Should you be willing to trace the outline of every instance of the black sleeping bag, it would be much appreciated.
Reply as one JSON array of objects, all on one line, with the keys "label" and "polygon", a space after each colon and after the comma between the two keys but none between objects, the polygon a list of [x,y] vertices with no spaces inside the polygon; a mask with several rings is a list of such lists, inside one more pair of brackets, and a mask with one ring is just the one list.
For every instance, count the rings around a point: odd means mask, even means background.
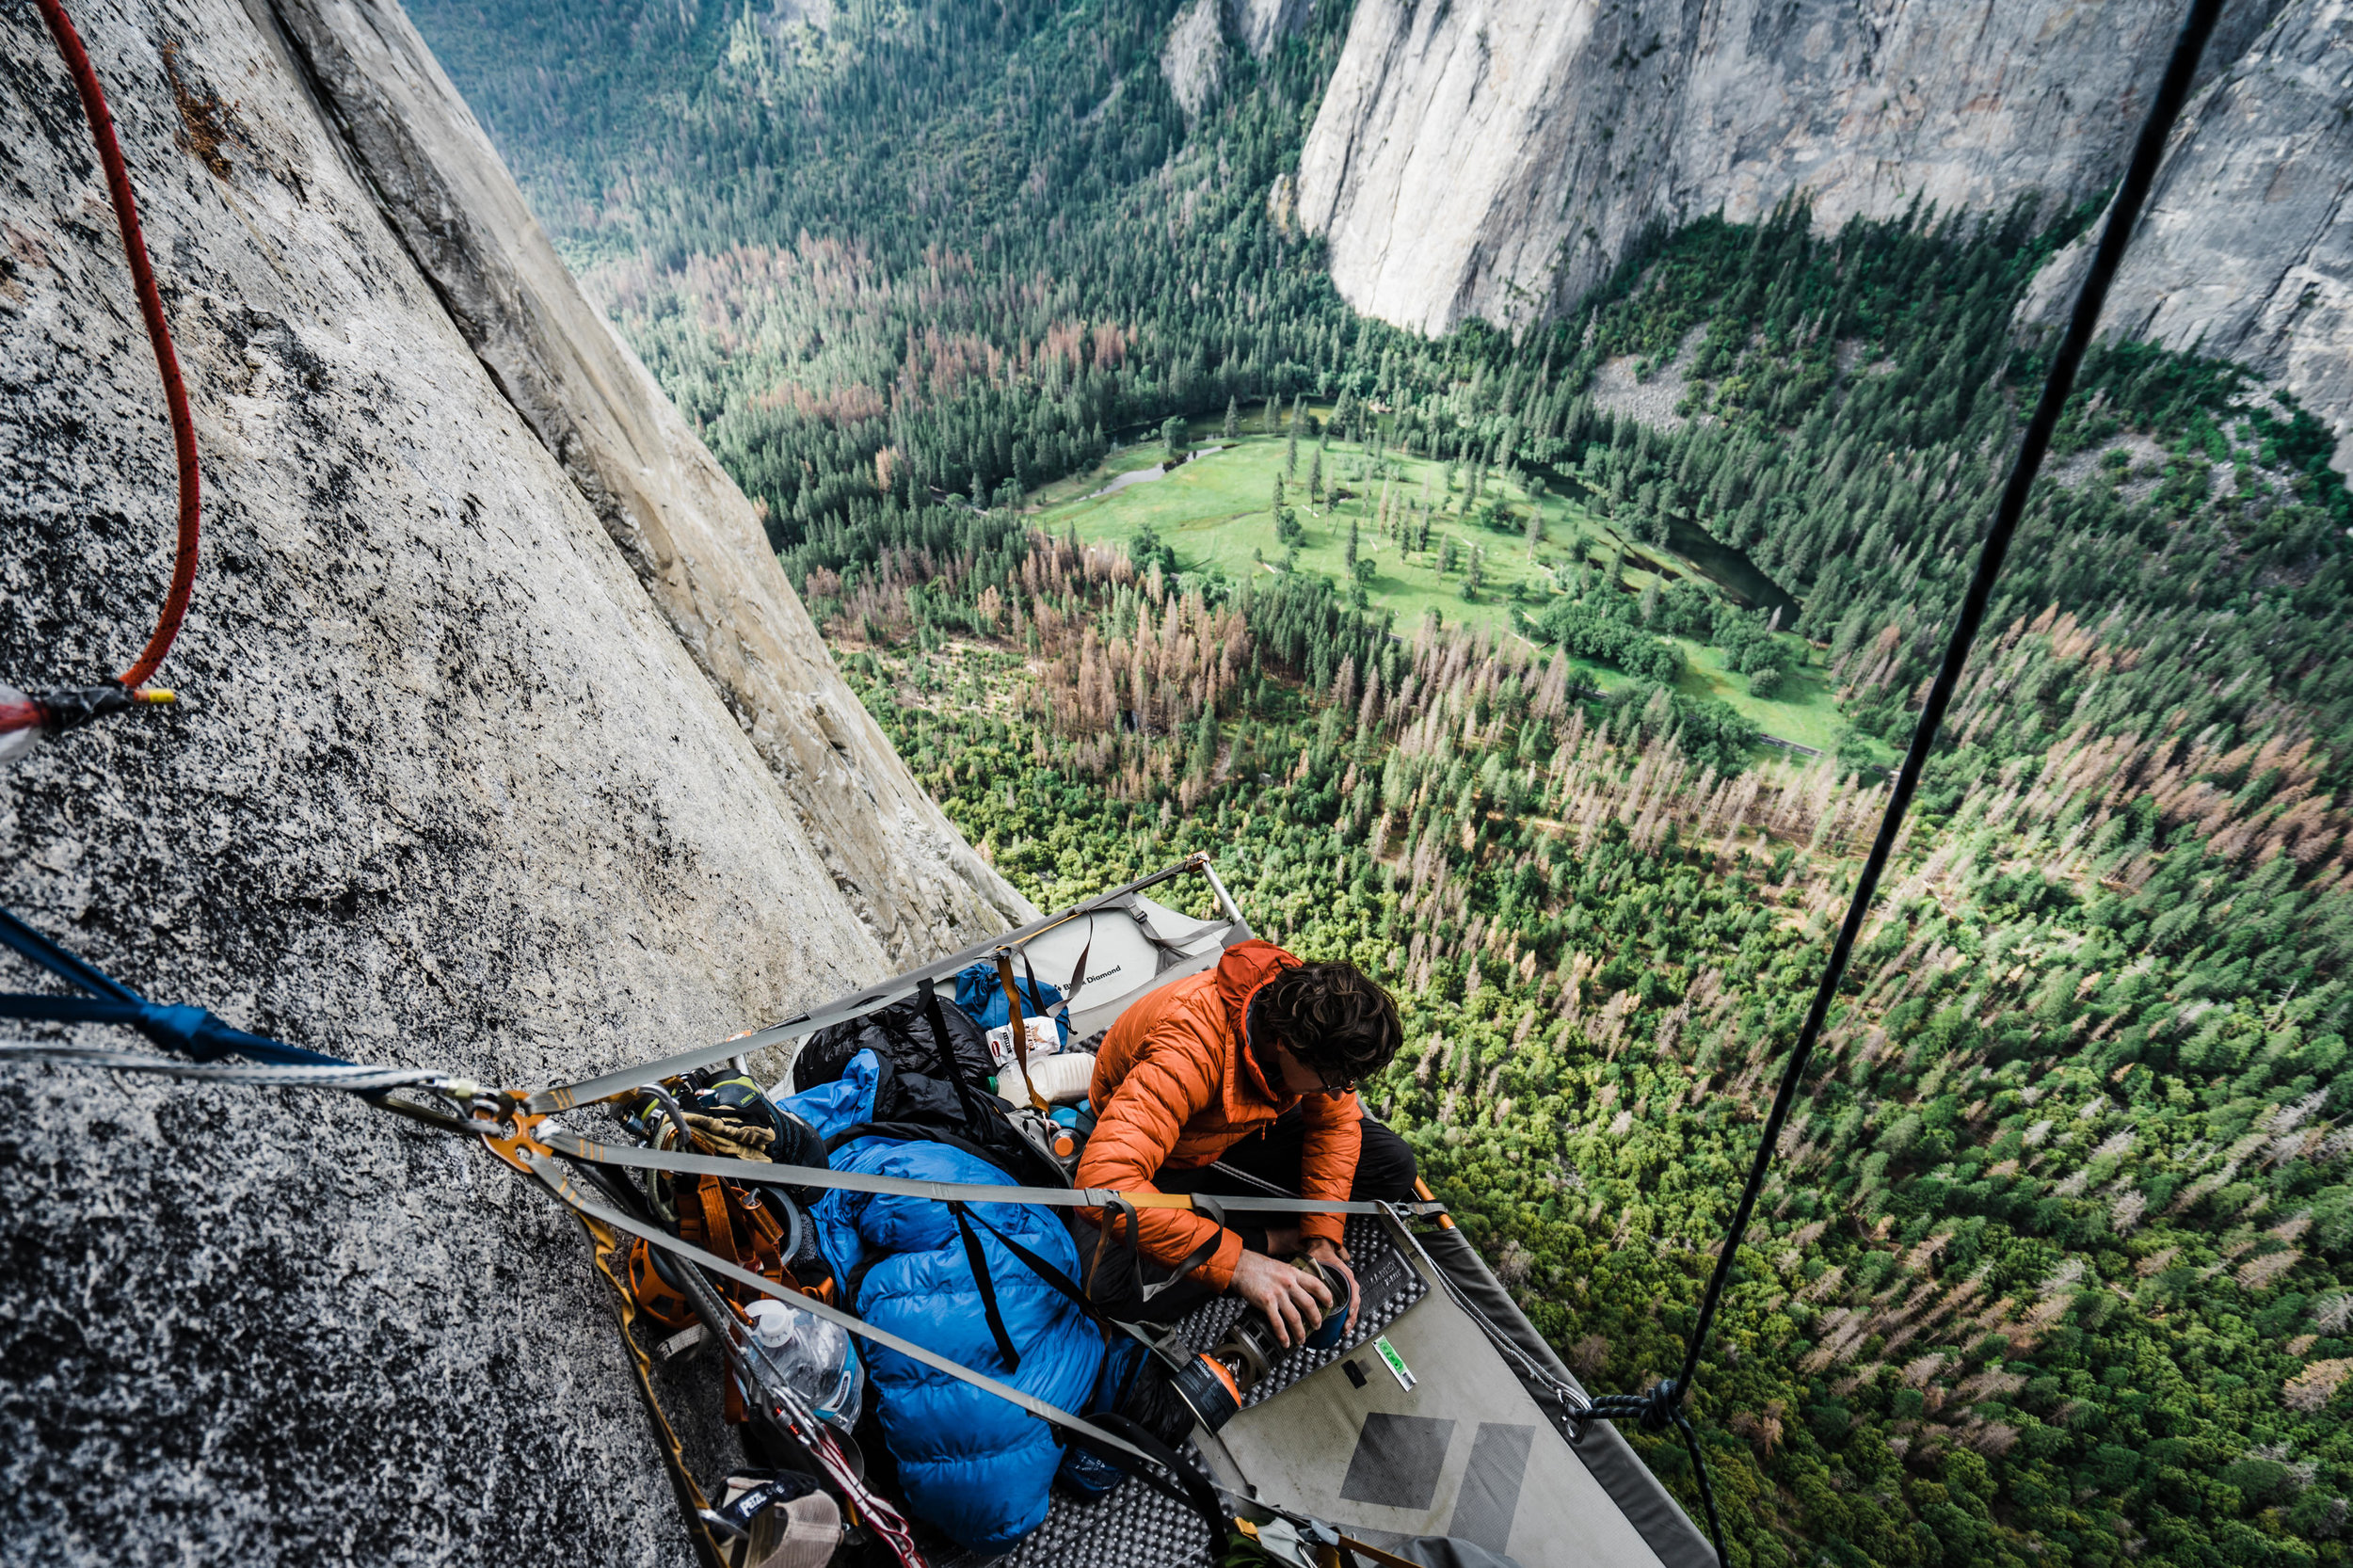
[{"label": "black sleeping bag", "polygon": [[[920,993],[859,1017],[815,1032],[803,1046],[792,1066],[795,1093],[839,1080],[848,1064],[860,1050],[869,1049],[900,1072],[920,1075],[946,1083],[953,1079],[939,1048],[932,1021],[933,1010]],[[937,1000],[936,1013],[969,1089],[984,1094],[997,1070],[982,1027],[949,999]]]},{"label": "black sleeping bag", "polygon": [[1063,1169],[1022,1136],[1008,1118],[1011,1104],[989,1091],[994,1066],[982,1028],[955,1004],[940,998],[937,1013],[964,1075],[961,1091],[936,1046],[930,1008],[920,995],[810,1036],[792,1064],[795,1094],[838,1081],[859,1051],[872,1049],[877,1057],[877,1078],[870,1122],[825,1140],[828,1150],[867,1135],[953,1143],[1012,1176],[1017,1184],[1068,1187]]}]

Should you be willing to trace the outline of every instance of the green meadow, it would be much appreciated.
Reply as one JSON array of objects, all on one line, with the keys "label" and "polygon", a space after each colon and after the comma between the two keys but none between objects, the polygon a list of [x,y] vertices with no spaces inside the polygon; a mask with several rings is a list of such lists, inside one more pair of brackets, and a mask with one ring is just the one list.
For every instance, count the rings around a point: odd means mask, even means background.
[{"label": "green meadow", "polygon": [[[1198,421],[1189,433],[1195,456],[1163,472],[1166,450],[1157,439],[1115,449],[1097,467],[1034,490],[1027,500],[1040,526],[1058,534],[1075,528],[1081,540],[1130,544],[1147,527],[1186,571],[1270,581],[1286,569],[1315,573],[1345,585],[1349,533],[1355,528],[1359,559],[1372,563],[1365,602],[1393,615],[1401,632],[1433,613],[1445,625],[1483,627],[1515,636],[1513,612],[1534,616],[1583,568],[1596,580],[1624,551],[1620,580],[1626,593],[1682,576],[1710,581],[1700,566],[1669,551],[1626,537],[1577,502],[1487,475],[1473,508],[1464,467],[1305,435],[1287,472],[1288,439],[1266,431],[1256,410],[1228,443],[1218,421]],[[1808,647],[1803,666],[1774,701],[1754,698],[1744,677],[1726,671],[1720,649],[1673,637],[1687,658],[1682,692],[1724,700],[1772,736],[1820,750],[1833,749],[1844,729],[1820,652]],[[1392,520],[1412,506],[1433,511],[1428,550],[1405,549],[1381,527],[1385,487]],[[1278,539],[1273,504],[1277,478],[1305,535],[1292,548]],[[1630,679],[1612,667],[1574,660],[1603,690],[1615,690]],[[1309,504],[1309,478],[1320,455],[1326,495],[1323,504]],[[1542,535],[1531,550],[1527,525],[1541,511]],[[1478,552],[1479,586],[1466,595],[1473,551]]]}]

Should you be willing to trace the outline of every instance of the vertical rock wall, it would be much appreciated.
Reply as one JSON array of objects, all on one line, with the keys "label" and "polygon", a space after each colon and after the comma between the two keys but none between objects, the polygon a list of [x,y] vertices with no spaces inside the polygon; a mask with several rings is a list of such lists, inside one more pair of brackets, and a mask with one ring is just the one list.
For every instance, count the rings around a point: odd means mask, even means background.
[{"label": "vertical rock wall", "polygon": [[399,240],[437,290],[457,328],[588,500],[650,597],[767,762],[833,878],[895,958],[911,962],[947,932],[979,931],[1032,914],[1027,905],[945,823],[834,670],[817,632],[769,549],[751,506],[568,275],[481,129],[394,0],[278,0],[277,12],[293,50]]},{"label": "vertical rock wall", "polygon": [[1173,95],[1189,120],[1199,116],[1217,97],[1223,87],[1225,54],[1220,0],[1193,0],[1174,20],[1160,56],[1160,68]]},{"label": "vertical rock wall", "polygon": [[1284,39],[1305,25],[1313,12],[1313,0],[1192,0],[1173,19],[1160,54],[1160,72],[1189,120],[1197,117],[1220,95],[1225,79],[1227,39],[1257,59],[1265,59]]},{"label": "vertical rock wall", "polygon": [[[2178,131],[2106,307],[2106,330],[2231,359],[2279,383],[2333,423],[2341,436],[2333,459],[2340,472],[2353,472],[2353,7],[2341,0],[2297,0],[2191,106]],[[2098,228],[2045,268],[2021,312],[2030,319],[2061,322],[2071,308]]]},{"label": "vertical rock wall", "polygon": [[1304,26],[1313,10],[1315,0],[1225,0],[1225,18],[1238,41],[1255,57],[1264,59],[1285,37]]},{"label": "vertical rock wall", "polygon": [[[737,495],[556,266],[492,155],[396,9],[359,5],[73,0],[120,125],[196,406],[208,528],[193,612],[165,675],[186,701],[75,734],[0,777],[0,900],[153,998],[205,1002],[234,1023],[339,1054],[535,1085],[720,1036],[999,927],[1024,908],[929,807],[837,678]],[[3,1067],[10,1113],[1,1122],[0,1541],[23,1562],[466,1562],[520,1555],[620,1564],[686,1560],[671,1499],[576,1226],[483,1154],[335,1096],[173,1085],[71,1069]],[[169,564],[172,470],[156,379],[75,96],[30,6],[0,23],[0,680],[83,683],[122,667],[146,635]],[[11,961],[0,989],[48,984]]]}]

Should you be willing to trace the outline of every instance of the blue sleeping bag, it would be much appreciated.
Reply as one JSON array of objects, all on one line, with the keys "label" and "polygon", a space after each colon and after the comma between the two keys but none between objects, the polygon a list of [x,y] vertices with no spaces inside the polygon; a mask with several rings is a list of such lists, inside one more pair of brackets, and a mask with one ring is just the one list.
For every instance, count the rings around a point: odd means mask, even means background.
[{"label": "blue sleeping bag", "polygon": [[[857,1282],[853,1308],[869,1322],[1067,1410],[1081,1407],[1096,1383],[1103,1352],[1101,1335],[1076,1305],[1031,1271],[983,1226],[975,1225],[1003,1324],[1020,1358],[1017,1371],[1008,1371],[993,1336],[955,1219],[946,1205],[933,1200],[832,1192],[813,1207],[819,1240],[839,1279]],[[960,1544],[986,1555],[1007,1551],[1044,1520],[1063,1447],[1048,1423],[993,1395],[869,1341],[860,1341],[881,1425],[899,1469],[906,1504]],[[855,1139],[831,1154],[832,1169],[937,1181],[1009,1185],[1012,1179],[992,1164],[947,1144],[874,1137]],[[779,1101],[826,1136],[871,1120],[881,1068],[872,1051],[860,1051],[839,1080]],[[1075,1278],[1080,1263],[1069,1233],[1051,1210],[1015,1204],[973,1204],[968,1211]]]}]

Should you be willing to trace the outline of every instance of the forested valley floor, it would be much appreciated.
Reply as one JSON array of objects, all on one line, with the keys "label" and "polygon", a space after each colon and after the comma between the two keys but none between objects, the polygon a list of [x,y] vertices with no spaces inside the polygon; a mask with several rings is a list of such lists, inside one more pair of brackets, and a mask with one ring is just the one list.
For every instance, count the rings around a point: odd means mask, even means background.
[{"label": "forested valley floor", "polygon": [[[1206,849],[1261,929],[1306,956],[1350,956],[1400,993],[1410,1047],[1369,1097],[1416,1142],[1434,1186],[1590,1387],[1633,1393],[1670,1369],[1883,792],[1877,767],[1904,743],[2041,363],[2010,312],[2033,270],[2092,213],[1933,214],[1819,233],[1803,209],[1658,237],[1576,313],[1513,340],[1475,326],[1433,343],[1351,315],[1269,192],[1290,167],[1348,15],[1329,6],[1262,62],[1232,53],[1223,96],[1189,121],[1157,67],[1170,8],[1103,0],[844,9],[831,25],[597,0],[559,18],[507,0],[432,0],[418,14],[577,268],[767,515],[781,558],[876,717],[973,842],[1046,907]],[[2353,1135],[2344,1064],[2353,902],[2345,801],[2353,751],[2346,491],[2316,421],[2226,365],[2121,344],[2089,363],[1747,1245],[1694,1400],[1736,1562],[2293,1564],[2353,1556]],[[1088,538],[1025,510],[1038,488],[1158,440],[1171,460],[1232,417],[1288,447],[1260,561],[1210,560],[1174,529]],[[1754,713],[1813,681],[1835,710],[1819,759],[1763,747]],[[1412,566],[1410,601],[1331,554],[1340,473],[1363,549]],[[1708,540],[1769,577],[1775,610],[1688,564]],[[1696,1512],[1681,1447],[1634,1439]]]}]

